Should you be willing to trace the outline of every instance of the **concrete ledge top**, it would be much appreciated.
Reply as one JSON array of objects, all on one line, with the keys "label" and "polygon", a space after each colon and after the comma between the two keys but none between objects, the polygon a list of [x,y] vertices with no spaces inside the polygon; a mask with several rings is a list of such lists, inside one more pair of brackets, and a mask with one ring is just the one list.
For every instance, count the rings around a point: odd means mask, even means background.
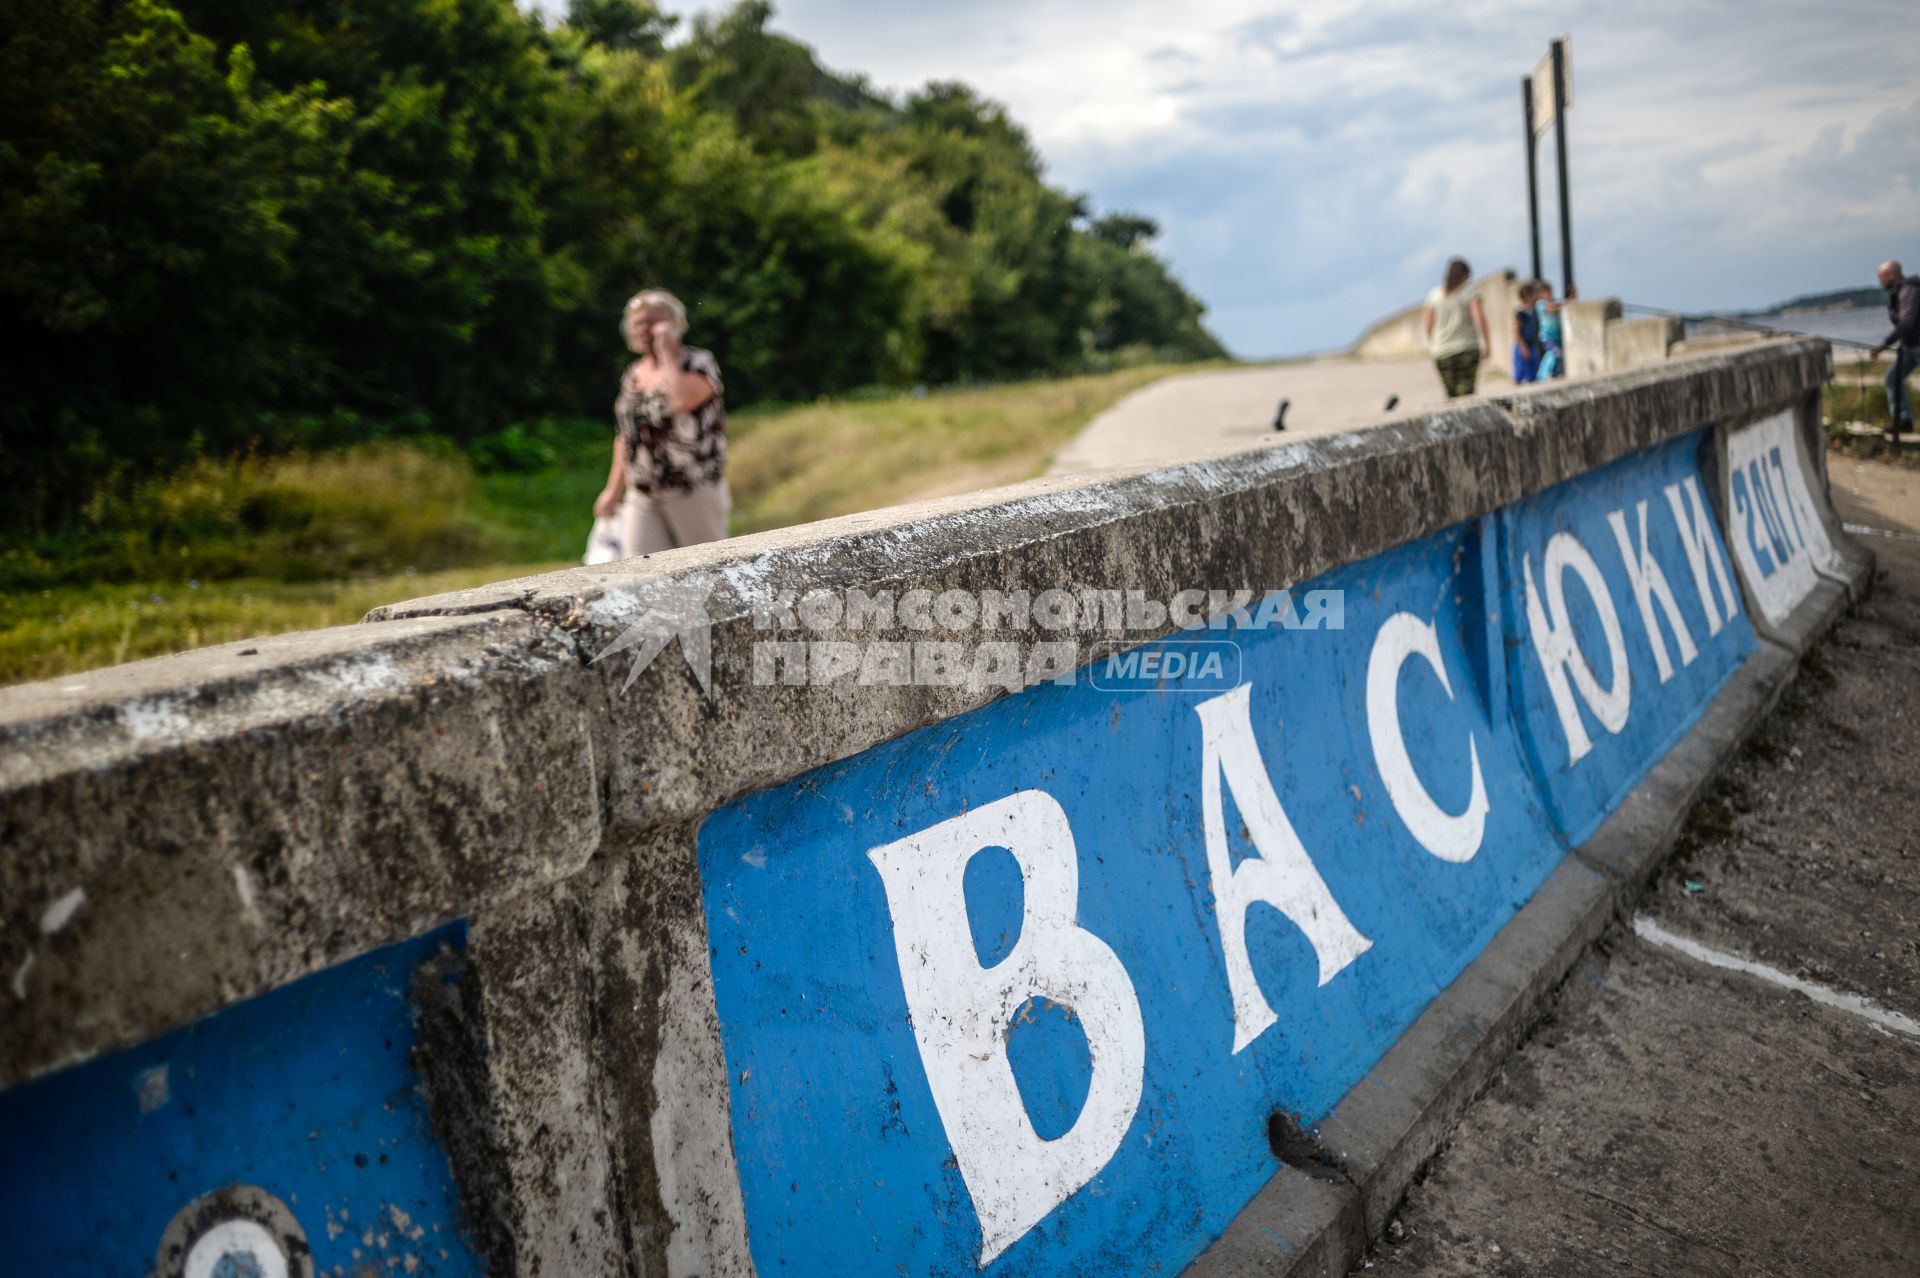
[{"label": "concrete ledge top", "polygon": [[[1369,428],[1167,468],[1060,477],[727,541],[599,568],[569,570],[383,607],[358,626],[231,644],[0,692],[0,1088],[111,1047],[139,1041],[309,972],[562,879],[587,865],[611,824],[632,831],[695,818],[717,805],[1006,695],[1006,687],[790,686],[753,680],[754,615],[811,590],[1136,590],[1162,601],[1185,589],[1279,589],[1502,507],[1577,475],[1709,423],[1738,424],[1793,402],[1828,377],[1827,344],[1803,338],[1714,353],[1634,373],[1489,399]],[[693,584],[705,600],[713,684],[706,695],[673,643],[623,692],[627,662],[592,657]],[[1067,630],[1003,629],[958,637],[962,645],[1112,638],[1079,623]],[[871,638],[835,628],[786,638]]]},{"label": "concrete ledge top", "polygon": [[125,755],[184,746],[336,712],[345,704],[373,700],[418,683],[471,676],[505,653],[512,617],[497,613],[480,616],[421,615],[374,631],[361,624],[240,641],[0,690],[0,738],[9,747],[0,758],[0,789],[31,784],[77,768],[108,764]]}]

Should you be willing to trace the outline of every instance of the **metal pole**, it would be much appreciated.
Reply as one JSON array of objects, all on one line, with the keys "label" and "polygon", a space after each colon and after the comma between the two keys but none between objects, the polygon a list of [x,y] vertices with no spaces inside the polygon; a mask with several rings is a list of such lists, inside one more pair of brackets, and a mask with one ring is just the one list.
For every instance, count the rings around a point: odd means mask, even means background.
[{"label": "metal pole", "polygon": [[1555,105],[1554,126],[1556,144],[1564,290],[1563,297],[1575,297],[1575,280],[1572,244],[1566,128],[1563,42],[1555,39],[1552,43],[1552,68]]},{"label": "metal pole", "polygon": [[1525,141],[1528,205],[1532,271],[1530,278],[1543,278],[1541,256],[1537,182],[1537,152],[1533,106],[1532,76],[1521,79]]}]

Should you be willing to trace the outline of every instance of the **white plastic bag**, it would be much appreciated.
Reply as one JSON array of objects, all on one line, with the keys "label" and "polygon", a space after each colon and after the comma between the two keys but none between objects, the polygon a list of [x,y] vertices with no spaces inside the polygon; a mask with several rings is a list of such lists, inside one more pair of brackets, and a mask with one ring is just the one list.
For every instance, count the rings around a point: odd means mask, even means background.
[{"label": "white plastic bag", "polygon": [[619,515],[617,511],[614,515],[596,517],[589,536],[583,562],[586,566],[593,566],[618,560],[627,557],[621,540]]}]

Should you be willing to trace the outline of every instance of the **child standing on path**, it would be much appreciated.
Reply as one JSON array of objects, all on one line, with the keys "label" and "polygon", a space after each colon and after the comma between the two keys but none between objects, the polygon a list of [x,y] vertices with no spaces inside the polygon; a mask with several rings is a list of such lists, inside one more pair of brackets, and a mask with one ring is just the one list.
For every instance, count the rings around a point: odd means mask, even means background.
[{"label": "child standing on path", "polygon": [[1536,380],[1544,381],[1565,376],[1565,359],[1562,343],[1561,304],[1554,299],[1552,285],[1543,281],[1531,281],[1537,298],[1535,305],[1540,355],[1537,364]]},{"label": "child standing on path", "polygon": [[1543,353],[1540,338],[1540,322],[1534,306],[1538,293],[1538,284],[1532,280],[1521,283],[1518,294],[1519,306],[1515,311],[1512,322],[1514,344],[1512,357],[1513,381],[1517,384],[1534,383]]}]

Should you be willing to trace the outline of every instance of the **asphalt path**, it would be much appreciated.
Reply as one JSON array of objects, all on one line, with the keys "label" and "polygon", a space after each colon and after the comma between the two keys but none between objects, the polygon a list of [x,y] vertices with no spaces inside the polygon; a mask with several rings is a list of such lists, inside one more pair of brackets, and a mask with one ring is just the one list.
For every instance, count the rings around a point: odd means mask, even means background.
[{"label": "asphalt path", "polygon": [[[1138,390],[1091,422],[1058,455],[1049,473],[1059,474],[1146,464],[1180,462],[1352,429],[1446,402],[1434,365],[1428,361],[1366,361],[1332,358],[1296,363],[1175,375]],[[1289,401],[1285,433],[1276,433],[1272,424],[1282,399]],[[1390,397],[1398,399],[1395,410],[1384,407]],[[1503,390],[1511,388],[1504,379],[1496,383]]]}]

